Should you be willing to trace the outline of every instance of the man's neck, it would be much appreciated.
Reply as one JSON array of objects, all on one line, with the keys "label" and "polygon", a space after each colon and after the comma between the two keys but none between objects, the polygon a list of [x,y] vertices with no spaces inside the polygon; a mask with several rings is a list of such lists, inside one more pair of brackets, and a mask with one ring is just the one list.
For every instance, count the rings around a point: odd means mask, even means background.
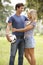
[{"label": "man's neck", "polygon": [[19,16],[20,16],[20,13],[16,11],[16,15]]}]

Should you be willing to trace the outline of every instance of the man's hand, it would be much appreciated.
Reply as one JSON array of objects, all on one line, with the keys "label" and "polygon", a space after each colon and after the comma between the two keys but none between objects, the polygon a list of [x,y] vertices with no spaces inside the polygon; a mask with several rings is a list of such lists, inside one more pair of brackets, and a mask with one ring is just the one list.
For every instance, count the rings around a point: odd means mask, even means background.
[{"label": "man's hand", "polygon": [[9,35],[7,34],[6,33],[6,37],[9,42],[13,41],[11,40]]}]

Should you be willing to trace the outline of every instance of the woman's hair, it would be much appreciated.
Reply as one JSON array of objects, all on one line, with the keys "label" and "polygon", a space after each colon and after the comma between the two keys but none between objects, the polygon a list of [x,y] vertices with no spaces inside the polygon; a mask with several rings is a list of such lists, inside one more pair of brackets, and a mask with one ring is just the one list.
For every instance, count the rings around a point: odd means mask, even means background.
[{"label": "woman's hair", "polygon": [[28,11],[32,17],[33,20],[37,21],[37,11],[33,9],[31,9]]}]

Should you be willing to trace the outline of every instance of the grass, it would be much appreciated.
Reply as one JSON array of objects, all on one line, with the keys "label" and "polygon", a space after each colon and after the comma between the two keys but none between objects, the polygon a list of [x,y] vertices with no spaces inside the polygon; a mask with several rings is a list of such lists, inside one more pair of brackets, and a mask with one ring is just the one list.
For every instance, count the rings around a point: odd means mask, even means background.
[{"label": "grass", "polygon": [[[10,53],[10,44],[6,39],[5,37],[0,37],[0,65],[8,65],[9,61]],[[36,43],[35,52],[36,61],[36,65],[43,65],[43,36],[35,36]],[[29,65],[29,64],[25,57],[24,56],[24,61],[23,65]],[[17,63],[18,61],[18,52],[15,59],[15,65],[19,64]]]}]

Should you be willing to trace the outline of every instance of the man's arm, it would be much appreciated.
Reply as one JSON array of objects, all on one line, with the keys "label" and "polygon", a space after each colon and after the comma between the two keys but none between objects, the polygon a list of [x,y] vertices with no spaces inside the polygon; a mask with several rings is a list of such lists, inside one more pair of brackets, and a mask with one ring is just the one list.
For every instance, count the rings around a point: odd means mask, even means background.
[{"label": "man's arm", "polygon": [[8,23],[7,25],[6,32],[6,37],[8,41],[11,41],[9,37],[10,29],[12,25],[12,23]]}]

